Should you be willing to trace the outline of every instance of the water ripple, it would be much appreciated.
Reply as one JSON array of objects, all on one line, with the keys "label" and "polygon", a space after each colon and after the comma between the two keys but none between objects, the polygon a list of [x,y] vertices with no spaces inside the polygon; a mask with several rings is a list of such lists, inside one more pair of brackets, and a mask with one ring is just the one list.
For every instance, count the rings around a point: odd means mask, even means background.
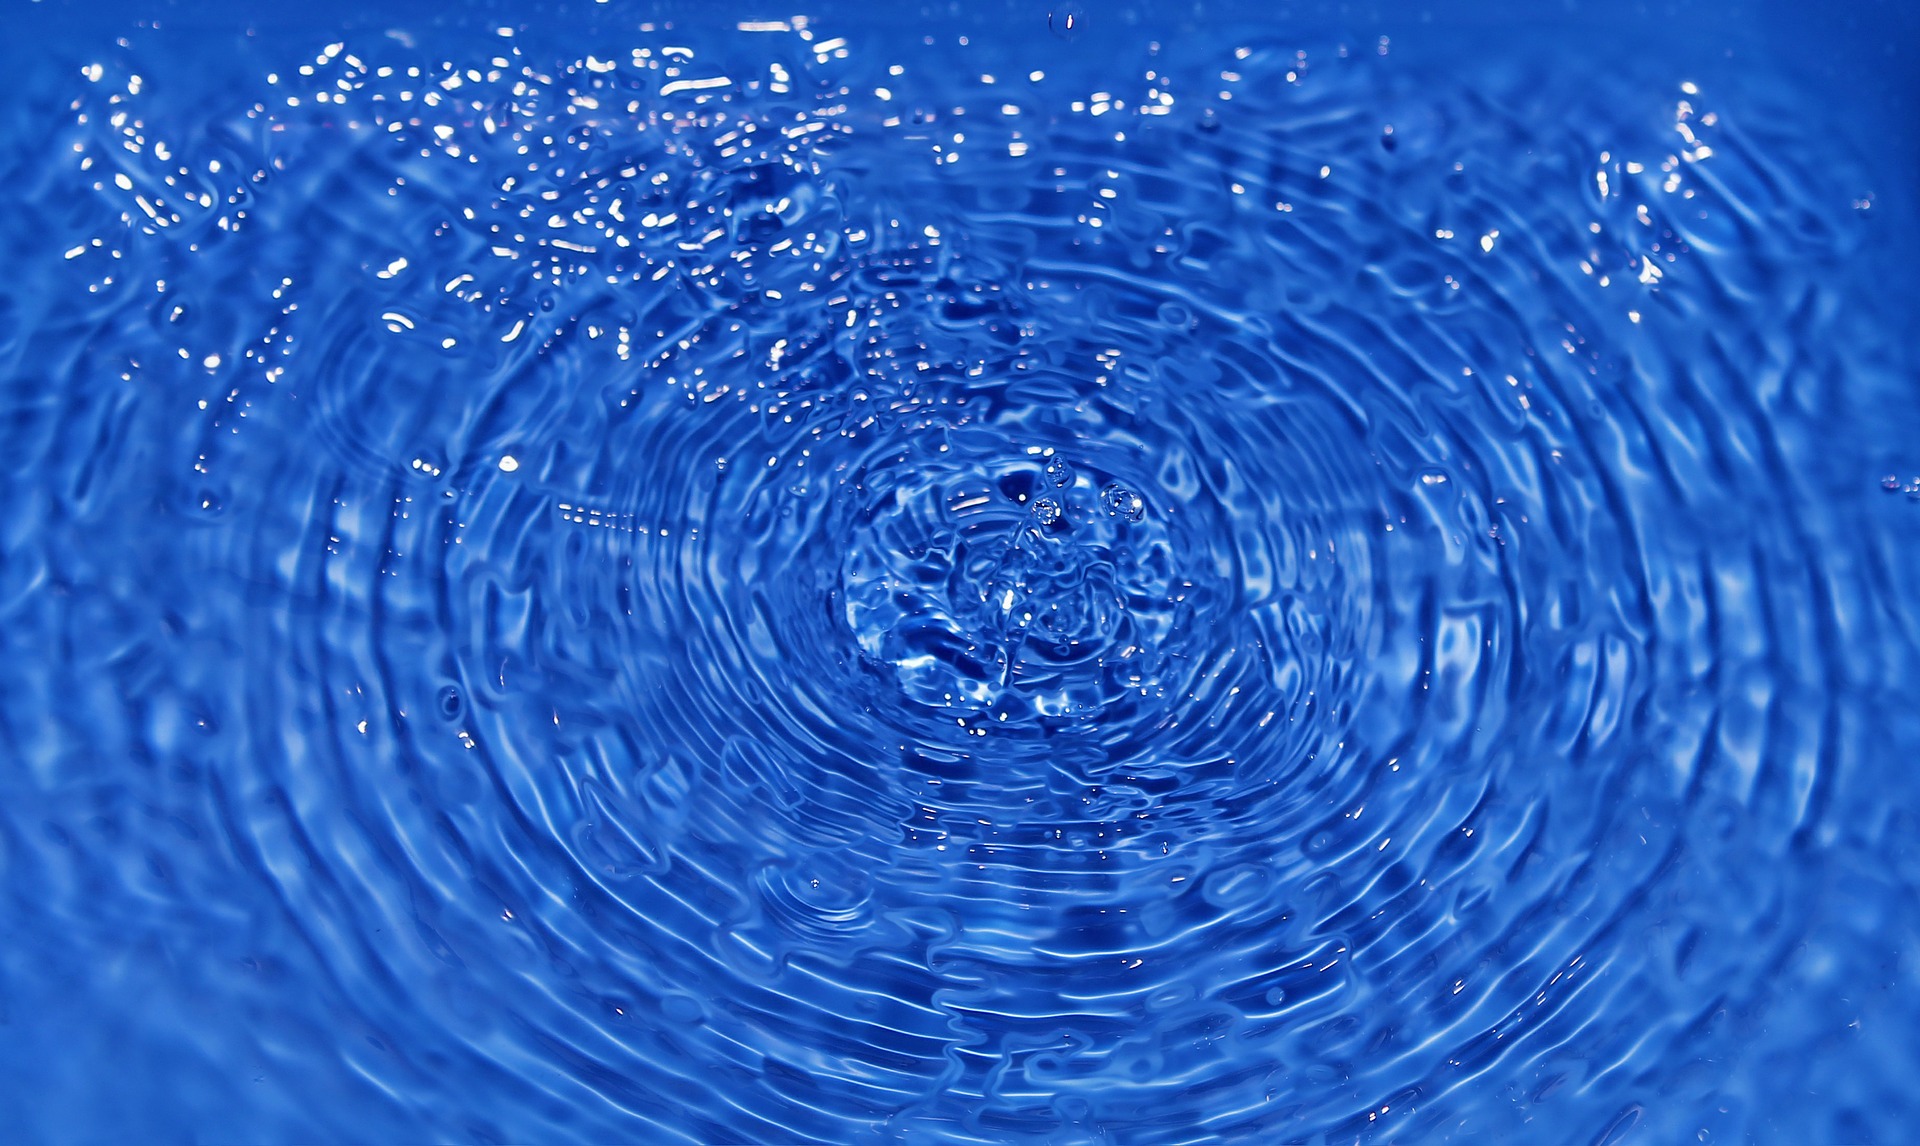
[{"label": "water ripple", "polygon": [[[210,103],[137,79],[138,51],[87,63],[64,118],[35,136],[49,160],[8,239],[59,305],[9,287],[5,444],[24,479],[4,495],[8,893],[53,934],[5,966],[27,982],[63,949],[148,944],[95,998],[155,991],[204,1031],[130,1019],[142,1054],[177,1043],[275,1082],[225,1123],[255,1135],[779,1141],[1302,1141],[1892,1134],[1915,1060],[1902,1033],[1920,997],[1898,955],[1920,921],[1890,843],[1914,825],[1912,785],[1891,767],[1920,741],[1892,683],[1916,666],[1911,527],[1874,488],[1915,418],[1873,406],[1901,376],[1866,287],[1845,272],[1877,234],[1846,198],[1860,175],[1752,90],[1721,97],[1645,61],[1605,73],[1485,64],[1467,81],[1387,53],[1260,40],[988,76],[992,55],[776,20],[732,31],[644,29],[567,53],[515,35],[367,36],[260,63]],[[204,1130],[226,1082],[143,1106]],[[1807,1068],[1826,1105],[1782,1112],[1779,1085]],[[1835,463],[1834,442],[1864,441],[1871,474]],[[35,1068],[64,1112],[84,1084]]]}]

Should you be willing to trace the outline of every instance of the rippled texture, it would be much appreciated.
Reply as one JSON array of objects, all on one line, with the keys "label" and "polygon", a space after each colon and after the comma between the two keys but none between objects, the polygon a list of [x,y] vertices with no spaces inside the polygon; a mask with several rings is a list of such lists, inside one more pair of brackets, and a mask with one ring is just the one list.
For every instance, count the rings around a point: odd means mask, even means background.
[{"label": "rippled texture", "polygon": [[1373,32],[1321,35],[1275,18],[1179,29],[1070,7],[972,28],[831,13],[671,25],[641,9],[217,37],[75,31],[35,67],[9,123],[0,538],[1,1094],[28,1139],[833,1142],[1902,1141],[1920,1061],[1920,801],[1916,801],[1920,412],[1894,284],[1915,251],[1911,183],[1818,113],[1852,105],[1775,65],[1726,62],[1713,40],[1556,55],[1509,31],[1463,54],[1409,14]]}]

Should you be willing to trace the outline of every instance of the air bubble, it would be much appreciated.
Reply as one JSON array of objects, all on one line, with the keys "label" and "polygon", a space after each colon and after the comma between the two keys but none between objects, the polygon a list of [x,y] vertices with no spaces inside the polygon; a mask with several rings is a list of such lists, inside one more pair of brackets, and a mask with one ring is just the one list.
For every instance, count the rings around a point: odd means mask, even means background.
[{"label": "air bubble", "polygon": [[1060,488],[1070,485],[1074,478],[1074,472],[1071,464],[1067,462],[1065,458],[1056,454],[1049,459],[1044,468],[1044,473],[1053,486]]},{"label": "air bubble", "polygon": [[1051,526],[1062,519],[1063,509],[1060,503],[1052,497],[1042,497],[1033,502],[1031,511],[1039,524]]},{"label": "air bubble", "polygon": [[1144,518],[1146,505],[1142,496],[1124,485],[1117,483],[1111,483],[1103,489],[1101,495],[1101,502],[1109,516],[1123,518],[1130,522],[1139,522]]}]

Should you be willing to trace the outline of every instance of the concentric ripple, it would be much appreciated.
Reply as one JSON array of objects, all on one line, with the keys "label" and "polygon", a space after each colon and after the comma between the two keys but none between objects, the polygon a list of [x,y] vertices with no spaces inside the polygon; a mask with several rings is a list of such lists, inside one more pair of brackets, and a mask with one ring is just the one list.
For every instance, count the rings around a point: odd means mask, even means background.
[{"label": "concentric ripple", "polygon": [[24,1063],[36,1136],[111,1136],[141,1125],[250,1138],[905,1142],[1892,1140],[1906,1123],[1920,996],[1912,967],[1916,725],[1899,682],[1919,667],[1912,514],[1877,490],[1887,470],[1920,471],[1909,359],[1861,268],[1884,242],[1863,161],[1792,112],[1798,88],[1631,55],[1574,69],[1502,56],[1448,67],[1376,44],[1219,32],[1162,42],[1056,18],[1057,64],[1020,66],[1021,47],[792,18],[693,28],[641,23],[386,30],[247,49],[235,80],[151,79],[139,43],[77,62],[10,171],[23,207],[7,248],[48,290],[7,287],[5,444],[21,478],[3,494],[7,892],[31,933],[0,983],[48,984],[76,950],[96,972],[70,1002],[8,1003],[32,1046],[82,1009],[147,1001],[110,1033],[143,1061],[178,1060],[181,1083],[89,1108],[98,1080]]}]

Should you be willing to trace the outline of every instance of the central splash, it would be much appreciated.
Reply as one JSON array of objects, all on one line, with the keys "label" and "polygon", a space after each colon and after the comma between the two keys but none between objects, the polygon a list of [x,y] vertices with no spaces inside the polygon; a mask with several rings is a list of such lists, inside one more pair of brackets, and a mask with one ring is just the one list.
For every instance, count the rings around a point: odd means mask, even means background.
[{"label": "central splash", "polygon": [[846,622],[867,658],[896,672],[903,692],[928,707],[985,713],[1002,722],[1088,716],[1124,694],[1146,695],[1158,688],[1168,642],[1184,608],[1165,520],[1152,513],[1139,486],[1048,447],[1029,447],[1024,456],[991,465],[961,461],[944,441],[932,456],[869,474],[861,484],[866,496],[841,573]]}]

